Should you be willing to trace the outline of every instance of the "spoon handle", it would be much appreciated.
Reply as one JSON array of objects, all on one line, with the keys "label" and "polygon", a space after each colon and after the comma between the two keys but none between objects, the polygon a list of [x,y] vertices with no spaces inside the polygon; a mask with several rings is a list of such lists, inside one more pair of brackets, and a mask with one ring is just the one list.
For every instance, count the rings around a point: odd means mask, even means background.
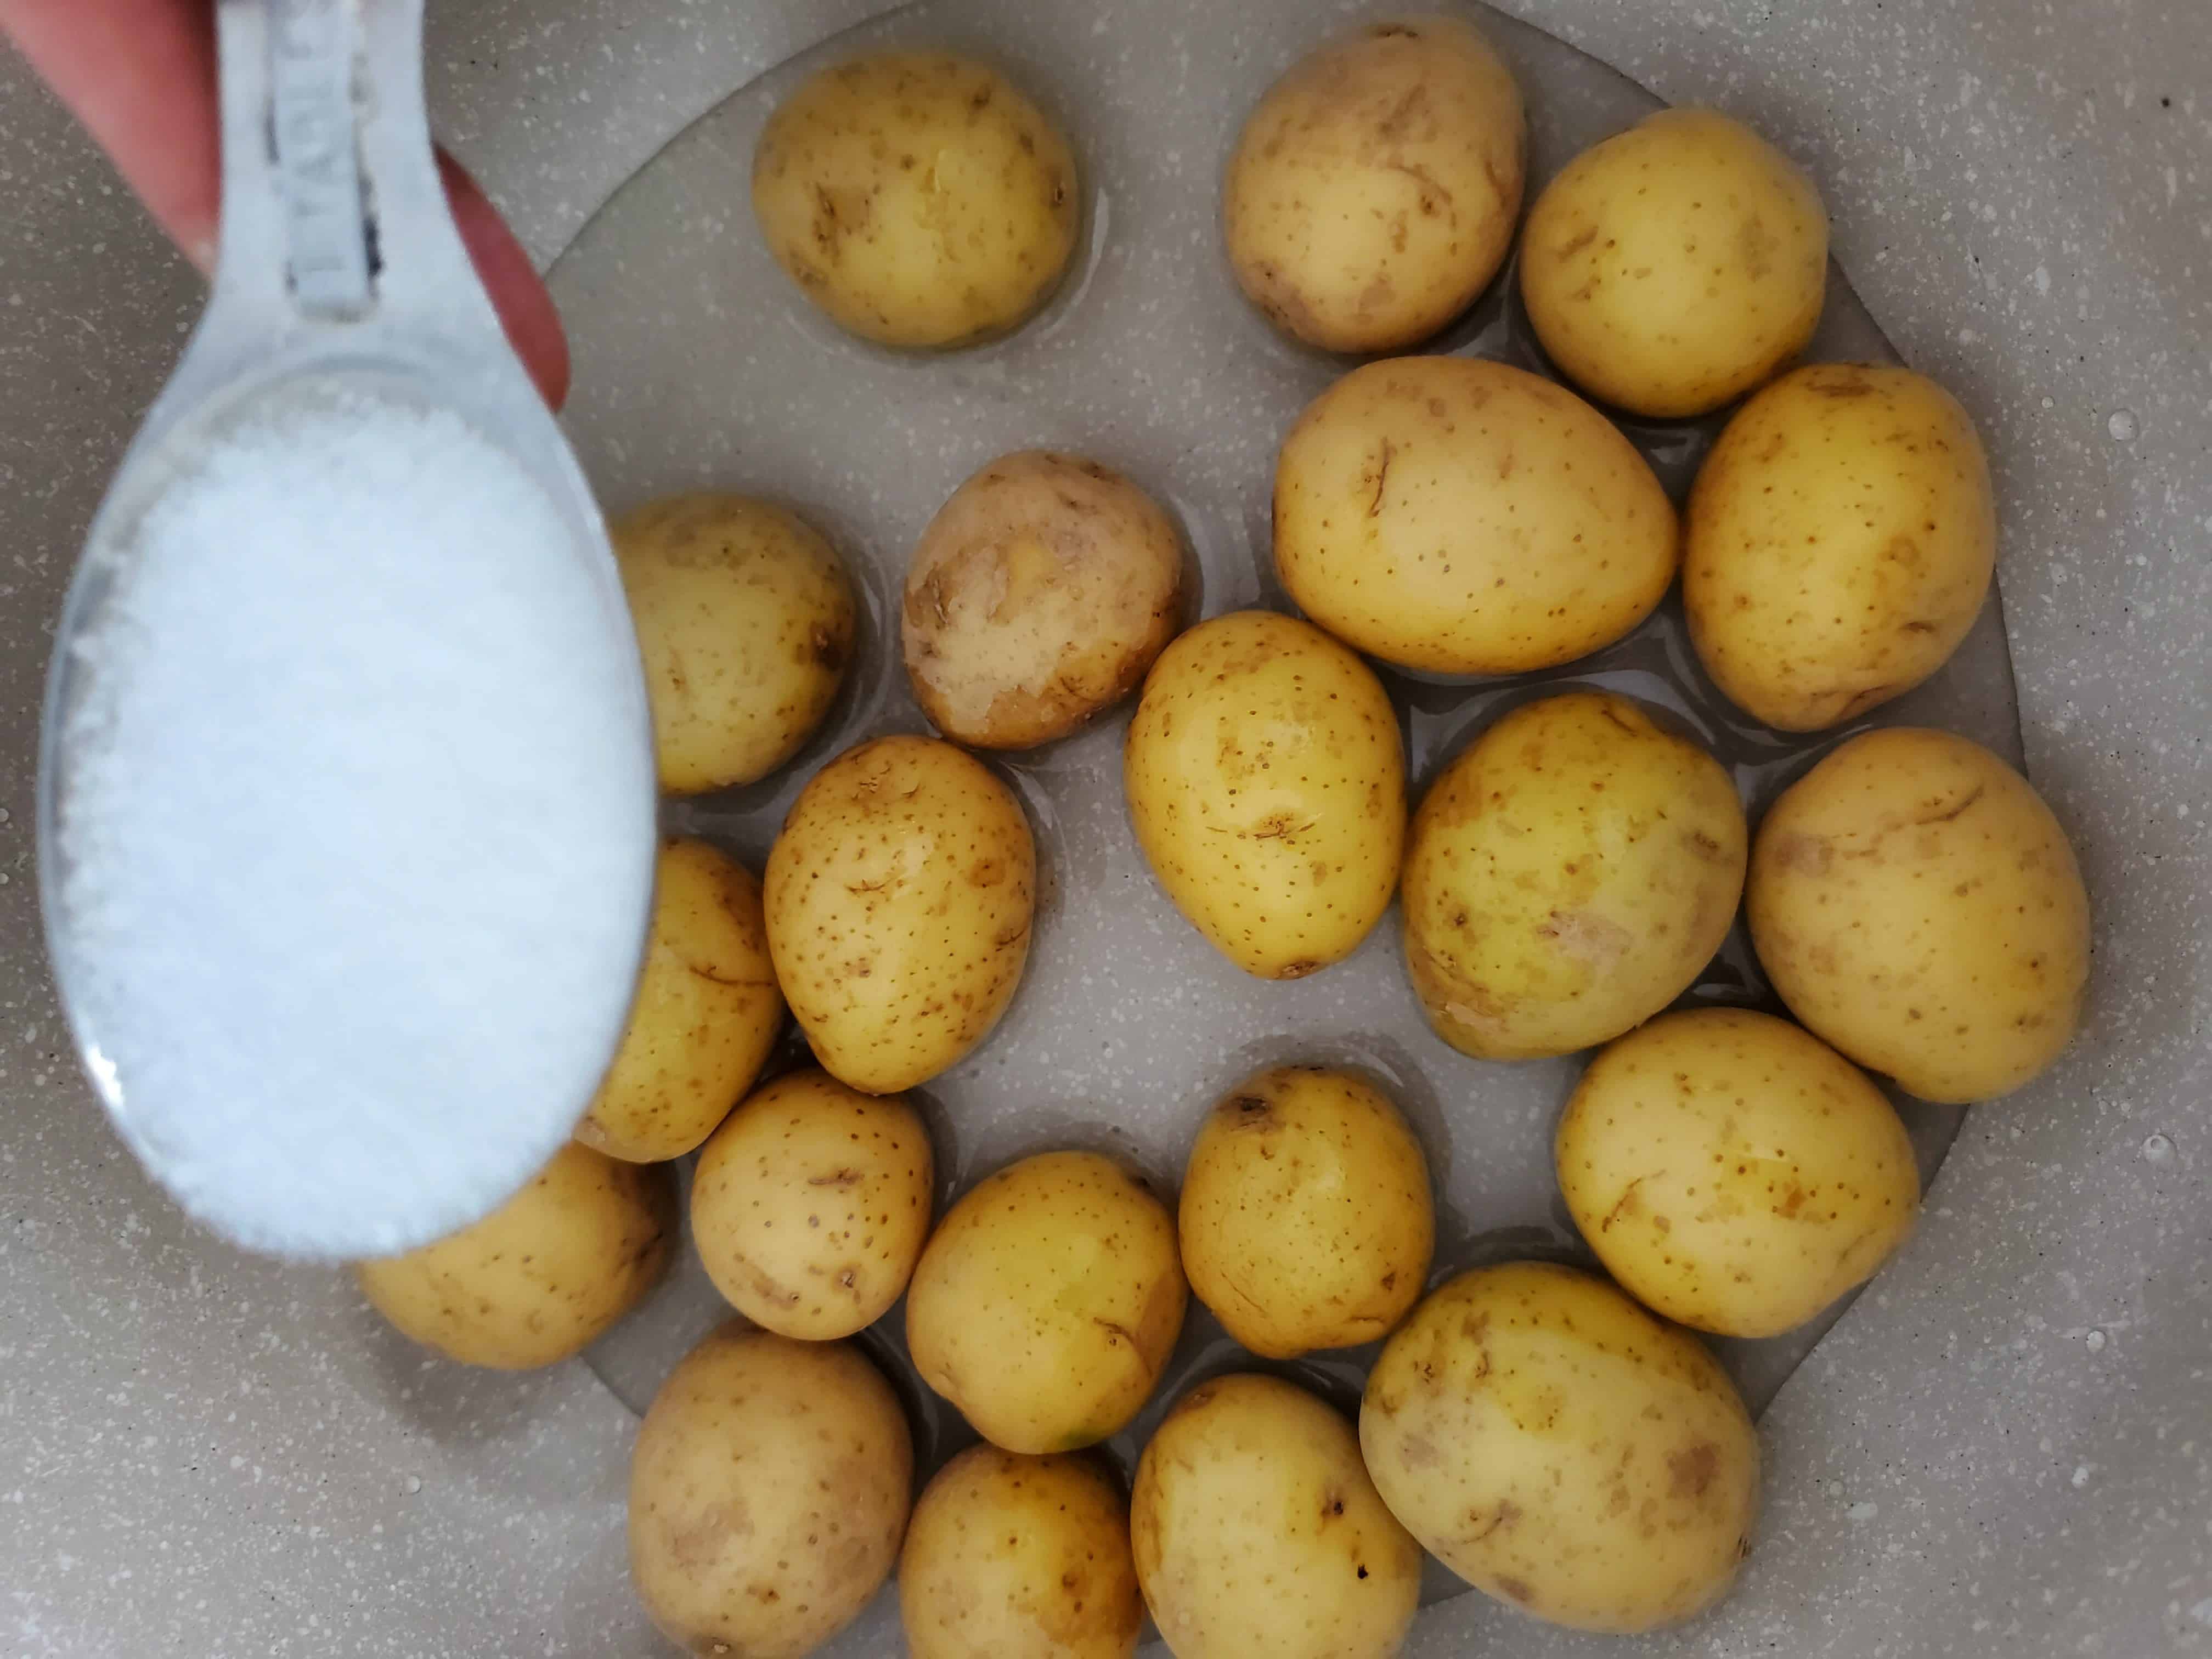
[{"label": "spoon handle", "polygon": [[218,0],[222,118],[223,211],[216,285],[206,332],[270,345],[272,334],[343,334],[346,348],[376,352],[392,331],[497,349],[498,325],[453,224],[429,138],[422,77],[423,0]]}]

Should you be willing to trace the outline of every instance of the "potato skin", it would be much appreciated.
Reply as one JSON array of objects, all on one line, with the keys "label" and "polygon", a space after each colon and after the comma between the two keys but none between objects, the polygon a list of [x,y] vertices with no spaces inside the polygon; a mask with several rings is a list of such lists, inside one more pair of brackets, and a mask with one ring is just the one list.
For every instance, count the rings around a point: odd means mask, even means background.
[{"label": "potato skin", "polygon": [[1273,488],[1273,550],[1277,573],[1307,617],[1357,650],[1410,669],[1454,675],[1515,673],[1568,663],[1623,636],[1655,609],[1674,575],[1678,550],[1677,515],[1646,461],[1607,419],[1562,386],[1499,362],[1430,356],[1366,364],[1342,378],[1307,407],[1281,446]]},{"label": "potato skin", "polygon": [[1431,336],[1464,310],[1492,280],[1509,249],[1524,189],[1526,134],[1522,98],[1510,72],[1476,28],[1457,18],[1430,15],[1371,23],[1307,55],[1271,88],[1248,119],[1226,170],[1223,194],[1224,234],[1232,270],[1247,296],[1278,326],[1309,343],[1343,353],[1397,350]]},{"label": "potato skin", "polygon": [[1921,1196],[1912,1146],[1903,1123],[1879,1088],[1838,1054],[1790,1022],[1750,1010],[1710,1007],[1662,1015],[1607,1046],[1584,1073],[1556,1132],[1555,1161],[1562,1194],[1581,1233],[1615,1280],[1655,1313],[1703,1330],[1740,1337],[1771,1336],[1801,1325],[1873,1276],[1912,1232]]},{"label": "potato skin", "polygon": [[903,1092],[950,1067],[982,1042],[1014,995],[1026,960],[1034,909],[1036,853],[1029,823],[1012,791],[975,759],[937,739],[899,734],[862,744],[826,765],[795,800],[768,860],[764,905],[770,953],[787,999],[823,1069],[851,1087],[872,1095]]},{"label": "potato skin", "polygon": [[1178,1339],[1188,1297],[1171,1214],[1139,1177],[1101,1155],[1064,1151],[1027,1158],[986,1178],[951,1208],[926,1247],[909,1287],[906,1318],[909,1352],[922,1381],[956,1407],[983,1437],[1007,1450],[1030,1454],[1079,1449],[1119,1432],[1148,1400]]},{"label": "potato skin", "polygon": [[836,697],[854,654],[858,611],[851,580],[829,542],[794,514],[778,505],[732,495],[701,491],[655,501],[614,520],[611,532],[646,672],[661,786],[672,793],[690,793],[756,781],[784,765],[817,729]]},{"label": "potato skin", "polygon": [[1127,1504],[1115,1478],[1092,1458],[1080,1455],[1024,1456],[982,1443],[957,1455],[932,1480],[915,1508],[897,1571],[902,1622],[911,1659],[1129,1659],[1135,1652],[1145,1614],[1131,1553]]},{"label": "potato skin", "polygon": [[1753,945],[1779,995],[1802,1024],[1846,1056],[1924,1100],[1959,1103],[1990,1099],[2022,1086],[2052,1064],[2077,1029],[2086,994],[2091,944],[2090,908],[2070,842],[2046,805],[2021,775],[1982,746],[1952,733],[1917,727],[1870,731],[1840,745],[1782,796],[1762,821],[1752,856],[1747,907]]},{"label": "potato skin", "polygon": [[1405,833],[1405,759],[1396,714],[1378,679],[1356,655],[1308,623],[1267,611],[1242,611],[1206,621],[1177,638],[1153,666],[1126,738],[1123,776],[1132,827],[1150,866],[1176,907],[1237,967],[1261,978],[1297,979],[1351,955],[1382,917],[1395,888]]},{"label": "potato skin", "polygon": [[1729,775],[1703,748],[1657,726],[1640,703],[1613,693],[1576,690],[1522,705],[1497,721],[1443,769],[1414,815],[1403,887],[1404,947],[1409,977],[1434,1030],[1457,1049],[1486,1059],[1522,1059],[1561,1054],[1610,1040],[1657,1012],[1692,984],[1724,940],[1743,888],[1747,832]]},{"label": "potato skin", "polygon": [[1347,1347],[1381,1339],[1419,1298],[1435,1246],[1433,1201],[1422,1146],[1398,1109],[1382,1092],[1352,1072],[1316,1066],[1283,1066],[1261,1070],[1237,1085],[1214,1107],[1197,1135],[1186,1170],[1179,1208],[1180,1253],[1194,1291],[1237,1342],[1262,1358],[1291,1358],[1314,1349]]},{"label": "potato skin", "polygon": [[1384,1505],[1363,1464],[1352,1428],[1331,1407],[1295,1385],[1269,1376],[1233,1373],[1196,1386],[1175,1405],[1139,1461],[1131,1504],[1133,1547],[1146,1602],[1176,1659],[1384,1659],[1397,1653],[1418,1606],[1422,1555],[1415,1541]]},{"label": "potato skin", "polygon": [[1576,156],[1547,186],[1530,211],[1519,275],[1530,321],[1552,362],[1587,393],[1634,413],[1668,419],[1705,413],[1763,384],[1810,343],[1824,306],[1828,232],[1826,211],[1810,176],[1750,128],[1713,110],[1666,109]]},{"label": "potato skin", "polygon": [[1640,1632],[1692,1618],[1726,1595],[1748,1549],[1759,1501],[1759,1449],[1753,1423],[1725,1372],[1695,1337],[1656,1320],[1610,1284],[1569,1267],[1526,1261],[1469,1271],[1435,1291],[1389,1341],[1369,1378],[1359,1420],[1365,1464],[1391,1510],[1429,1551],[1478,1589],[1546,1621],[1595,1632]]},{"label": "potato skin", "polygon": [[734,1308],[759,1325],[786,1336],[818,1342],[850,1335],[877,1321],[902,1294],[928,1232],[934,1200],[934,1159],[927,1125],[904,1097],[861,1095],[817,1069],[779,1077],[744,1101],[702,1148],[690,1193],[691,1232],[710,1279]]},{"label": "potato skin", "polygon": [[896,1394],[864,1354],[848,1343],[800,1343],[732,1322],[708,1336],[673,1371],[647,1412],[633,1450],[628,1506],[631,1581],[656,1628],[692,1656],[744,1655],[745,1659],[799,1659],[825,1644],[868,1603],[893,1567],[908,1515],[913,1474],[910,1432]]},{"label": "potato skin", "polygon": [[1820,363],[1794,371],[1751,399],[1732,419],[1699,471],[1689,501],[1683,594],[1693,646],[1717,686],[1747,714],[1784,731],[1812,731],[1843,723],[1923,683],[1948,660],[1976,619],[1992,581],[1996,542],[1995,499],[1982,445],[1966,413],[1936,383],[1900,367]]},{"label": "potato skin", "polygon": [[676,1188],[668,1170],[626,1164],[572,1143],[562,1147],[529,1183],[492,1214],[453,1235],[400,1255],[357,1262],[352,1270],[363,1295],[401,1334],[457,1361],[482,1367],[516,1370],[547,1366],[580,1352],[613,1325],[657,1283],[668,1264],[677,1235]]},{"label": "potato skin", "polygon": [[750,871],[705,842],[670,840],[659,854],[653,912],[645,962],[621,1046],[574,1137],[582,1144],[632,1163],[659,1162],[679,1157],[699,1146],[752,1085],[782,1029],[787,1008],[769,959],[760,884]]},{"label": "potato skin", "polygon": [[1184,603],[1185,550],[1175,522],[1137,486],[1109,468],[1076,457],[1031,450],[1002,457],[980,470],[956,491],[925,530],[909,567],[902,609],[903,659],[918,703],[939,730],[959,743],[991,749],[1025,749],[1066,736],[1133,690],[1179,626]]},{"label": "potato skin", "polygon": [[1009,331],[1035,313],[1057,288],[1075,246],[1080,216],[1075,161],[1065,137],[1030,100],[992,67],[939,51],[872,54],[823,70],[799,87],[770,116],[756,149],[750,185],[755,216],[773,257],[807,297],[848,331],[884,344],[917,349],[957,346]]}]

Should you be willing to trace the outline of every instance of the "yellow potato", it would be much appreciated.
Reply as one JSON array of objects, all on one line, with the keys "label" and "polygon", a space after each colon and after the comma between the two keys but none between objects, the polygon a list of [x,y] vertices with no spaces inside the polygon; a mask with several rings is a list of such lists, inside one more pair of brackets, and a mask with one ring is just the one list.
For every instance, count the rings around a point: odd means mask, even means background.
[{"label": "yellow potato", "polygon": [[1245,125],[1224,179],[1224,225],[1231,266],[1245,294],[1279,326],[1310,343],[1346,353],[1398,350],[1431,336],[1464,310],[1489,283],[1507,252],[1521,205],[1525,174],[1525,123],[1521,96],[1510,72],[1474,26],[1451,16],[1420,15],[1368,24],[1304,57],[1270,88]]},{"label": "yellow potato", "polygon": [[1032,101],[989,66],[940,52],[907,52],[866,57],[821,70],[799,87],[769,118],[755,153],[751,183],[753,210],[772,255],[807,297],[843,327],[872,341],[903,347],[949,347],[1007,331],[1035,312],[1057,287],[1076,243],[1079,216],[1075,163],[1066,139]]},{"label": "yellow potato", "polygon": [[1012,997],[1025,963],[1033,918],[1036,866],[1034,841],[1019,802],[988,769],[951,744],[901,734],[853,748],[824,768],[798,797],[769,854],[765,883],[766,930],[778,981],[818,1060],[836,1079],[868,1094],[894,1094],[918,1085],[957,1063],[987,1036]]},{"label": "yellow potato", "polygon": [[1966,1103],[2008,1093],[2042,1073],[2069,1042],[2083,1010],[2091,945],[2089,904],[2070,842],[2045,804],[2022,777],[1996,756],[1962,737],[1934,730],[1896,728],[1869,732],[1841,745],[1782,796],[1762,821],[1751,863],[1747,909],[1753,947],[1776,989],[1798,1020],[1849,1058],[1929,1101]]},{"label": "yellow potato", "polygon": [[911,1659],[1131,1659],[1145,1619],[1129,1540],[1127,1506],[1114,1477],[1093,1458],[1079,1455],[1024,1456],[985,1444],[971,1448],[950,1462],[928,1485],[915,1506],[897,1570],[902,1624]]},{"label": "yellow potato", "polygon": [[1023,452],[991,462],[957,489],[924,532],[909,568],[902,609],[903,658],[918,703],[940,731],[962,744],[1002,750],[1030,747],[1066,735],[1133,690],[1179,626],[1184,603],[1184,550],[1175,523],[1141,489],[1096,462],[1043,452]]},{"label": "yellow potato", "polygon": [[1579,1230],[1614,1279],[1654,1312],[1701,1329],[1740,1337],[1769,1337],[1799,1326],[1869,1279],[1911,1235],[1921,1196],[1912,1146],[1903,1124],[1882,1092],[1840,1055],[1787,1021],[1744,1009],[1705,1008],[1663,1015],[1609,1045],[1584,1073],[1555,1134],[1555,1159],[1562,1194]]},{"label": "yellow potato", "polygon": [[854,1334],[879,1319],[903,1292],[929,1230],[934,1193],[933,1153],[927,1126],[904,1097],[863,1095],[811,1068],[779,1078],[744,1100],[702,1146],[690,1194],[691,1232],[710,1278],[729,1303],[755,1322],[781,1335],[825,1341]]},{"label": "yellow potato", "polygon": [[1816,730],[1846,721],[1923,682],[1949,658],[1978,617],[1992,580],[1996,526],[1990,474],[1980,441],[1966,412],[1936,383],[1902,368],[1820,363],[1795,371],[1753,398],[1734,416],[1701,468],[1689,499],[1683,593],[1693,645],[1714,683],[1737,705],[1765,724],[1790,731]]},{"label": "yellow potato", "polygon": [[1530,323],[1555,366],[1588,393],[1638,414],[1668,418],[1702,414],[1759,386],[1805,349],[1814,335],[1824,303],[1828,229],[1825,209],[1811,177],[1749,127],[1710,109],[1667,109],[1582,153],[1551,181],[1531,208],[1519,271]]},{"label": "yellow potato", "polygon": [[1297,979],[1349,956],[1383,915],[1395,887],[1405,831],[1405,764],[1396,714],[1379,681],[1355,654],[1310,624],[1274,613],[1243,611],[1200,623],[1172,643],[1151,672],[1126,739],[1123,780],[1133,828],[1148,863],[1175,905],[1218,950],[1244,971],[1267,979]]},{"label": "yellow potato", "polygon": [[1379,1498],[1351,1426],[1331,1407],[1301,1388],[1273,1376],[1235,1373],[1202,1383],[1176,1402],[1140,1457],[1131,1502],[1132,1534],[1139,1583],[1164,1640],[1177,1659],[1383,1659],[1398,1652],[1419,1604],[1421,1550]]},{"label": "yellow potato", "polygon": [[1759,1449],[1752,1421],[1725,1372],[1697,1339],[1653,1317],[1608,1283],[1565,1267],[1522,1261],[1466,1273],[1431,1294],[1388,1344],[1368,1380],[1359,1424],[1365,1464],[1389,1507],[1430,1553],[1479,1589],[1548,1622],[1598,1632],[1641,1632],[1691,1618],[1725,1595],[1747,1554],[1759,1504]]},{"label": "yellow potato", "polygon": [[531,1182],[493,1213],[458,1233],[403,1255],[358,1262],[352,1272],[368,1302],[405,1336],[462,1363],[503,1370],[544,1367],[579,1352],[610,1328],[654,1285],[668,1264],[676,1234],[676,1188],[668,1170],[627,1164],[572,1143],[562,1148]]},{"label": "yellow potato", "polygon": [[1657,1012],[1692,985],[1727,936],[1743,888],[1747,836],[1744,817],[1729,774],[1700,746],[1656,725],[1640,703],[1613,693],[1576,690],[1520,706],[1490,726],[1437,777],[1413,820],[1402,897],[1406,960],[1411,981],[1432,1026],[1454,1048],[1484,1059],[1520,1059],[1562,1054],[1610,1040]]},{"label": "yellow potato", "polygon": [[1643,457],[1601,415],[1559,386],[1499,362],[1431,356],[1367,364],[1340,379],[1304,411],[1281,447],[1273,497],[1276,569],[1293,600],[1315,622],[1356,649],[1402,666],[1443,674],[1507,674],[1565,664],[1622,637],[1655,609],[1674,574],[1679,534],[1674,510]]},{"label": "yellow potato", "polygon": [[622,1043],[575,1137],[586,1146],[629,1162],[647,1163],[675,1158],[699,1146],[753,1083],[781,1030],[786,1008],[769,961],[760,885],[750,872],[706,842],[677,840],[665,843],[658,858],[654,904],[647,955]]},{"label": "yellow potato", "polygon": [[846,1343],[802,1343],[732,1322],[709,1335],[681,1362],[655,1397],[637,1434],[629,1476],[629,1537],[631,1581],[654,1626],[690,1655],[798,1659],[824,1644],[871,1601],[892,1569],[908,1517],[913,1469],[909,1429],[894,1391],[860,1351]]},{"label": "yellow potato", "polygon": [[1177,1255],[1174,1219],[1141,1178],[1098,1154],[1067,1152],[1031,1156],[985,1179],[950,1209],[926,1248],[908,1291],[906,1334],[918,1374],[990,1442],[1012,1452],[1038,1453],[1078,1449],[1118,1433],[1149,1399],[1179,1335],[1188,1293]]},{"label": "yellow potato", "polygon": [[788,509],[737,495],[699,492],[657,501],[615,520],[611,535],[644,665],[653,714],[660,782],[671,793],[689,793],[755,781],[787,763],[817,728],[835,701],[854,651],[857,605],[847,572],[825,539]]},{"label": "yellow potato", "polygon": [[1313,1349],[1347,1347],[1381,1339],[1413,1304],[1423,1290],[1434,1246],[1434,1210],[1425,1159],[1411,1127],[1386,1095],[1352,1073],[1313,1065],[1266,1068],[1243,1081],[1217,1104],[1199,1133],[1186,1170],[1179,1211],[1179,1249],[1193,1290],[1238,1343],[1263,1358],[1291,1358]]}]

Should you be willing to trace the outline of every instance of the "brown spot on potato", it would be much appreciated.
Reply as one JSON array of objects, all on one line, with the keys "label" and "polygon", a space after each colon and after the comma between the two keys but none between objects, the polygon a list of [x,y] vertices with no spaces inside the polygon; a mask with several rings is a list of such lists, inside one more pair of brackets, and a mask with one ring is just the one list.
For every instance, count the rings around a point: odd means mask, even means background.
[{"label": "brown spot on potato", "polygon": [[1519,1604],[1526,1605],[1534,1600],[1533,1589],[1524,1581],[1517,1577],[1507,1576],[1499,1577],[1497,1581],[1499,1592]]},{"label": "brown spot on potato", "polygon": [[1587,226],[1577,235],[1557,249],[1555,256],[1563,262],[1592,244],[1597,237],[1598,227],[1593,223]]},{"label": "brown spot on potato", "polygon": [[1469,1521],[1478,1528],[1470,1535],[1468,1541],[1480,1541],[1501,1530],[1510,1530],[1522,1516],[1522,1509],[1509,1498],[1499,1501],[1494,1511],[1484,1518],[1471,1513]]},{"label": "brown spot on potato", "polygon": [[1832,842],[1825,836],[1805,832],[1792,832],[1780,836],[1773,846],[1772,857],[1778,868],[1816,876],[1826,874],[1835,856]]},{"label": "brown spot on potato", "polygon": [[1400,1447],[1400,1460],[1407,1468],[1425,1468],[1437,1467],[1442,1461],[1441,1455],[1434,1443],[1425,1436],[1409,1435]]},{"label": "brown spot on potato", "polygon": [[1711,1442],[1701,1442],[1682,1451],[1668,1455],[1670,1497],[1701,1498],[1710,1487],[1719,1469],[1718,1448]]}]

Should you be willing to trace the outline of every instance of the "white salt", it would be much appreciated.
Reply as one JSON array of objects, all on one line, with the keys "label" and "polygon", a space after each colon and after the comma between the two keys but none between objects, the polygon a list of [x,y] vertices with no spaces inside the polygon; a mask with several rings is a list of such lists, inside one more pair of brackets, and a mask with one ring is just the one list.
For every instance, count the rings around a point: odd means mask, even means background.
[{"label": "white salt", "polygon": [[58,890],[50,905],[70,1009],[100,1088],[127,1139],[191,1212],[244,1243],[332,1258],[398,1249],[459,1227],[517,1186],[556,1147],[586,1103],[625,1017],[647,904],[653,841],[651,764],[617,595],[530,474],[458,417],[359,392],[323,388],[262,404],[189,462],[142,519],[93,556],[114,574],[71,658],[58,776]]}]

